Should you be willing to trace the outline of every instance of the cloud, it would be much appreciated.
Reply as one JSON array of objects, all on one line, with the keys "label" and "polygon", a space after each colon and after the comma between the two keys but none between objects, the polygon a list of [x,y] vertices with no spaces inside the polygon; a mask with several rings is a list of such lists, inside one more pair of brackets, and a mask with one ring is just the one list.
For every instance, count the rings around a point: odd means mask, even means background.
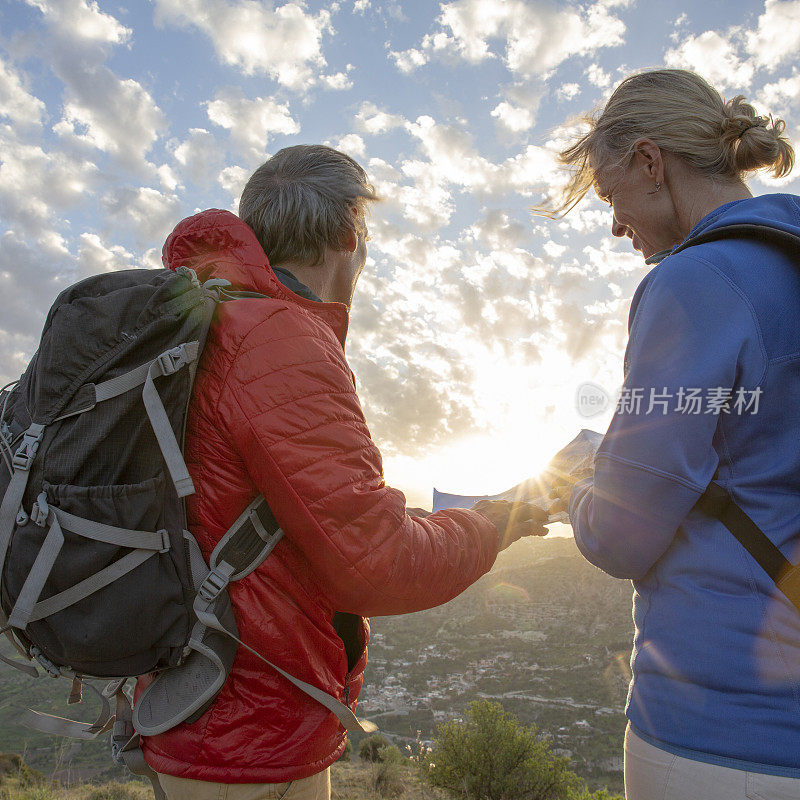
[{"label": "cloud", "polygon": [[159,247],[180,218],[182,209],[180,199],[173,194],[166,194],[149,187],[116,186],[103,199],[103,205],[108,214],[109,219],[131,236],[139,248]]},{"label": "cloud", "polygon": [[24,78],[9,65],[0,58],[0,120],[4,117],[15,125],[35,127],[41,126],[45,111],[45,105],[41,100],[28,92],[24,85]]},{"label": "cloud", "polygon": [[235,3],[224,0],[155,0],[156,22],[160,24],[172,23],[187,28],[196,27],[209,37],[220,60],[224,63],[240,69],[247,75],[267,74],[283,86],[301,92],[318,82],[326,62],[322,52],[322,36],[333,31],[328,10],[321,10],[315,15],[308,13],[302,2],[289,2],[277,7],[270,1],[239,0]]},{"label": "cloud", "polygon": [[[406,72],[423,65],[434,55],[450,55],[476,65],[486,60],[500,58],[509,70],[525,78],[547,73],[572,56],[592,53],[601,48],[618,46],[624,42],[625,24],[610,11],[616,4],[601,1],[584,7],[566,7],[541,0],[530,2],[523,0],[458,0],[442,4],[437,22],[438,28],[424,37],[419,47],[403,51],[393,51],[391,55],[400,70]],[[496,52],[491,48],[494,41],[502,42],[501,52]]]},{"label": "cloud", "polygon": [[755,71],[752,61],[741,58],[738,53],[738,44],[739,30],[735,29],[728,34],[721,34],[715,31],[707,31],[699,35],[686,38],[678,47],[669,50],[665,55],[665,63],[671,67],[688,69],[702,74],[711,84],[722,88],[733,87],[739,88],[748,86],[752,80]]},{"label": "cloud", "polygon": [[95,0],[27,0],[28,4],[38,9],[53,28],[60,29],[73,40],[85,46],[113,44],[120,44],[129,40],[132,32],[109,14],[103,13]]},{"label": "cloud", "polygon": [[800,49],[800,0],[765,0],[764,13],[759,16],[757,28],[746,33],[745,39],[747,52],[758,66],[773,71],[784,61],[789,58],[796,58]]},{"label": "cloud", "polygon": [[73,280],[77,281],[89,276],[126,269],[132,269],[137,267],[133,254],[120,245],[106,245],[96,233],[83,233],[80,237],[80,243],[76,263],[76,272]]},{"label": "cloud", "polygon": [[0,319],[0,370],[3,383],[15,378],[22,372],[39,339],[46,312],[60,291],[70,283],[74,261],[62,248],[58,236],[50,237],[51,247],[42,242],[33,247],[16,232],[10,230],[0,235],[0,274],[3,279],[3,313]]},{"label": "cloud", "polygon": [[139,171],[147,165],[146,156],[162,131],[166,128],[166,118],[147,91],[134,79],[120,79],[105,67],[99,67],[82,73],[79,69],[60,70],[68,86],[67,99],[64,104],[62,118],[54,127],[54,131],[66,140],[96,148],[115,158],[126,167]]},{"label": "cloud", "polygon": [[219,175],[219,183],[223,190],[229,193],[234,199],[232,210],[236,213],[236,209],[238,206],[238,200],[252,172],[239,166],[229,166],[222,170]]},{"label": "cloud", "polygon": [[287,104],[278,102],[270,97],[257,97],[249,100],[240,88],[227,88],[216,91],[214,100],[205,103],[208,118],[213,123],[229,131],[232,141],[239,146],[242,152],[252,158],[263,158],[270,135],[275,133],[289,135],[299,133],[300,125],[292,116]]},{"label": "cloud", "polygon": [[508,130],[517,133],[527,130],[534,124],[534,117],[529,109],[513,105],[507,102],[502,102],[495,107],[491,112],[491,116],[495,118]]},{"label": "cloud", "polygon": [[406,121],[401,115],[391,113],[381,109],[373,103],[369,102],[365,102],[361,106],[354,119],[354,124],[357,130],[373,135],[387,132],[398,127],[402,127]]},{"label": "cloud", "polygon": [[556,94],[559,99],[568,100],[574,99],[580,93],[581,89],[580,85],[577,83],[564,83],[557,89]]},{"label": "cloud", "polygon": [[127,43],[132,32],[110,15],[100,11],[96,3],[89,0],[28,0],[42,13],[48,38],[44,45],[48,48],[50,65],[65,87],[62,103],[62,116],[53,129],[67,144],[84,153],[96,148],[114,158],[121,165],[141,175],[148,174],[153,170],[145,158],[166,125],[166,119],[146,88],[133,79],[121,79],[105,65],[109,46]]},{"label": "cloud", "polygon": [[421,50],[414,48],[403,51],[390,51],[389,54],[398,69],[401,73],[407,74],[424,65],[428,62],[428,55]]},{"label": "cloud", "polygon": [[42,227],[48,225],[52,216],[58,212],[67,210],[85,199],[96,187],[100,175],[97,166],[89,161],[58,152],[46,152],[41,146],[19,139],[14,131],[8,126],[0,126],[0,146],[2,150],[2,160],[0,164],[0,217],[16,225],[20,232],[35,236]]},{"label": "cloud", "polygon": [[333,145],[335,148],[357,159],[366,157],[366,146],[362,137],[357,134],[351,133],[343,136]]},{"label": "cloud", "polygon": [[674,37],[680,44],[666,53],[665,60],[668,65],[692,69],[700,73],[713,84],[722,88],[740,89],[749,87],[757,70],[763,69],[773,73],[786,59],[796,59],[800,48],[800,0],[765,0],[764,11],[758,18],[756,28],[748,29],[742,26],[732,26],[721,32],[712,30],[680,40],[680,31],[676,29]]},{"label": "cloud", "polygon": [[224,165],[224,146],[214,135],[204,128],[191,128],[186,139],[179,143],[174,144],[173,149],[174,158],[182,178],[196,184],[206,187],[211,186],[216,180]]}]

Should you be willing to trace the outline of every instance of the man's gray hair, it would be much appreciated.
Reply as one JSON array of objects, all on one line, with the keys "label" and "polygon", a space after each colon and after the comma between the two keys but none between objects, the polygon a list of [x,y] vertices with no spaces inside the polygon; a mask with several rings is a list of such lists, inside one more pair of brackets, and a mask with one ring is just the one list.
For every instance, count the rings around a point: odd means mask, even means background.
[{"label": "man's gray hair", "polygon": [[378,198],[362,167],[344,153],[323,145],[298,145],[282,149],[255,171],[244,188],[239,205],[239,217],[252,228],[272,265],[291,264],[314,265],[322,262],[326,247],[339,250],[344,249],[344,238],[350,231],[366,235],[364,219],[367,203]]}]

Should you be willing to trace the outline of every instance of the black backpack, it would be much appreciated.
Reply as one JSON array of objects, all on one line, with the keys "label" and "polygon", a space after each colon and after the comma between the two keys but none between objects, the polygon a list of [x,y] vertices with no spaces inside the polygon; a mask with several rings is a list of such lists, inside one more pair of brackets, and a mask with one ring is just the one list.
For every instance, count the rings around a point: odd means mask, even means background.
[{"label": "black backpack", "polygon": [[[0,488],[0,627],[25,661],[0,656],[1,660],[37,677],[35,662],[49,674],[73,679],[72,703],[79,700],[84,685],[101,698],[102,712],[92,725],[29,712],[27,725],[52,733],[89,740],[111,729],[114,759],[151,778],[158,796],[157,778],[143,762],[138,736],[160,734],[179,723],[195,721],[211,704],[224,683],[240,642],[226,586],[260,566],[283,535],[264,498],[256,497],[215,548],[207,565],[187,526],[184,498],[195,491],[182,454],[187,412],[198,362],[217,303],[264,296],[230,290],[228,281],[213,279],[201,285],[193,271],[181,266],[178,270],[128,270],[89,278],[63,291],[48,314],[39,348],[21,379],[0,395]],[[349,708],[318,688],[298,680],[256,653],[263,661],[336,714],[346,729],[375,730],[371,723],[360,723]],[[132,708],[124,687],[128,677],[159,673]],[[113,679],[103,690],[96,689],[86,678]],[[111,711],[109,700],[116,699],[116,714]]]},{"label": "black backpack", "polygon": [[[698,502],[698,508],[705,513],[718,519],[738,540],[800,613],[800,564],[792,564],[769,538],[735,502],[726,488],[713,480]],[[676,253],[695,245],[732,238],[745,238],[790,251],[796,258],[800,258],[800,237],[778,228],[754,224],[742,223],[723,226],[703,232],[688,240],[671,252]]]}]

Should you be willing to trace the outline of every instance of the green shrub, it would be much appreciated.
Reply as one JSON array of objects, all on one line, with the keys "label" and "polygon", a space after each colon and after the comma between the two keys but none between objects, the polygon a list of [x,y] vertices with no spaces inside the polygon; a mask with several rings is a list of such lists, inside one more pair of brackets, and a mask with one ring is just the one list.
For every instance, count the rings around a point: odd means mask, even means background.
[{"label": "green shrub", "polygon": [[548,743],[538,739],[536,726],[525,727],[512,715],[504,711],[500,704],[487,701],[477,701],[470,704],[465,722],[452,721],[438,726],[430,757],[429,778],[431,784],[445,790],[454,797],[500,800],[572,800],[586,789],[584,782],[568,768],[569,760],[554,755]]},{"label": "green shrub", "polygon": [[400,750],[395,745],[388,745],[380,748],[377,755],[377,766],[373,779],[373,789],[382,798],[397,798],[405,793],[405,783],[402,776],[402,766],[405,760]]},{"label": "green shrub", "polygon": [[9,753],[0,753],[0,783],[9,778],[16,779],[21,785],[25,786],[39,783],[43,780],[43,776],[37,771],[28,766],[20,755]]},{"label": "green shrub", "polygon": [[372,762],[380,761],[380,750],[390,745],[389,741],[381,734],[372,734],[360,742],[359,747],[359,756],[362,760]]}]

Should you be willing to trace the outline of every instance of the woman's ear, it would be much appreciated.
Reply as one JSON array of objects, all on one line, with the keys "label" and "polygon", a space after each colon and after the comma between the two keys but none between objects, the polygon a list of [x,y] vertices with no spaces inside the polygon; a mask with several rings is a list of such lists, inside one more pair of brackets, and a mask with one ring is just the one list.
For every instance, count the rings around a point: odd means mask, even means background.
[{"label": "woman's ear", "polygon": [[663,183],[664,175],[664,163],[661,149],[651,139],[645,138],[641,138],[634,142],[633,149],[634,159],[636,164],[646,171],[647,178],[659,183]]}]

